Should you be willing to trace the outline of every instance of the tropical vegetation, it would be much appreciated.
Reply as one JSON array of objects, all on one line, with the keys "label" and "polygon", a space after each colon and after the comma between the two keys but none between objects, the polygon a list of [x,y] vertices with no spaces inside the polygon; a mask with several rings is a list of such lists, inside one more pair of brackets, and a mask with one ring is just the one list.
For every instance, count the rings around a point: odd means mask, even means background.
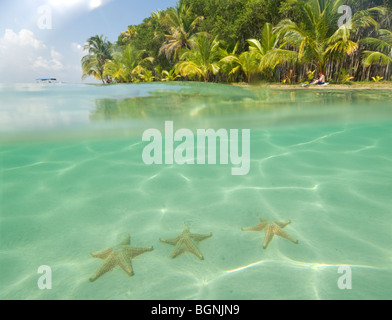
[{"label": "tropical vegetation", "polygon": [[348,83],[353,80],[361,81],[366,80],[372,81],[390,80],[392,73],[392,3],[388,0],[273,0],[180,0],[175,7],[154,12],[139,25],[130,25],[118,37],[117,41],[111,43],[103,35],[90,37],[83,48],[89,53],[82,59],[83,78],[90,76],[105,83],[121,83],[163,81],[247,82],[262,81],[289,83],[311,81],[319,72],[323,72],[330,81],[338,83]]}]

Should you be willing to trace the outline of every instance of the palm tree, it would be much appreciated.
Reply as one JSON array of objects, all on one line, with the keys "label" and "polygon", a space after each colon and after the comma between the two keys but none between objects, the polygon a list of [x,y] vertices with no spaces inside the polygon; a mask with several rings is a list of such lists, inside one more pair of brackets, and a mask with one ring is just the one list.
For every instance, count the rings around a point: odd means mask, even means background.
[{"label": "palm tree", "polygon": [[[278,47],[279,39],[277,35],[273,33],[273,29],[271,24],[269,23],[265,23],[263,27],[262,32],[261,41],[255,39],[251,39],[247,40],[250,46],[250,51],[251,51],[255,52],[260,60],[266,54],[271,50],[275,49]],[[282,47],[286,44],[284,44],[279,47]]]},{"label": "palm tree", "polygon": [[130,25],[132,26],[128,26],[127,31],[121,33],[120,38],[121,36],[121,42],[123,43],[127,43],[135,37],[137,36],[137,32],[136,27],[135,25]]},{"label": "palm tree", "polygon": [[283,49],[287,42],[280,42],[279,38],[277,34],[273,32],[273,26],[269,23],[265,23],[262,30],[261,40],[253,39],[248,39],[247,41],[249,45],[249,51],[254,54],[259,63],[258,64],[258,71],[262,73],[267,73],[272,74],[276,67],[280,62],[282,60],[287,62],[291,62],[296,61],[297,55],[290,50],[285,50]]},{"label": "palm tree", "polygon": [[168,34],[165,35],[166,39],[159,51],[159,55],[164,53],[169,61],[173,56],[175,60],[178,59],[179,51],[184,48],[191,48],[191,38],[195,35],[196,27],[204,18],[200,16],[198,18],[194,15],[190,6],[182,5],[178,4],[175,8],[169,8],[164,16],[160,19],[160,23],[167,28]]},{"label": "palm tree", "polygon": [[196,38],[191,41],[191,49],[185,49],[180,57],[180,61],[174,66],[177,73],[184,77],[193,76],[199,78],[203,78],[206,83],[209,80],[212,74],[215,75],[219,72],[220,68],[219,63],[221,55],[220,52],[219,41],[215,38],[203,33],[200,33]]},{"label": "palm tree", "polygon": [[255,52],[245,51],[238,55],[234,53],[229,55],[224,55],[226,56],[219,61],[222,63],[222,70],[225,70],[229,77],[230,78],[234,76],[241,70],[243,71],[246,76],[248,84],[251,80],[251,75],[258,71],[258,62]]},{"label": "palm tree", "polygon": [[113,59],[107,61],[104,67],[104,75],[113,78],[116,82],[123,83],[127,83],[135,81],[139,75],[141,75],[145,70],[145,64],[154,62],[152,57],[142,58],[146,51],[142,50],[136,50],[132,45],[128,44],[128,45],[124,47],[116,48],[113,53]]},{"label": "palm tree", "polygon": [[168,81],[166,82],[174,81],[178,78],[180,78],[180,76],[176,73],[174,69],[173,69],[169,71],[165,70],[162,71],[162,81]]},{"label": "palm tree", "polygon": [[155,12],[151,12],[151,17],[157,21],[160,21],[162,19],[164,15],[164,11],[163,10],[159,10],[159,9]]},{"label": "palm tree", "polygon": [[99,36],[97,35],[88,39],[86,44],[84,45],[83,50],[88,51],[88,55],[84,56],[81,61],[82,63],[82,68],[83,72],[82,79],[84,79],[88,76],[94,76],[95,79],[100,79],[104,84],[104,66],[107,60],[111,58],[111,50],[112,44],[106,39],[108,38],[103,38],[103,35]]},{"label": "palm tree", "polygon": [[[372,16],[372,13],[383,10],[380,8],[375,8],[359,11],[352,17],[351,24],[346,23],[338,27],[338,21],[340,17],[339,11],[339,7],[345,4],[345,0],[310,0],[302,4],[303,20],[298,24],[288,19],[282,20],[274,30],[279,36],[283,40],[296,49],[296,58],[301,62],[308,62],[312,64],[320,71],[326,73],[326,65],[335,58],[340,59],[346,55],[350,55],[358,49],[358,44],[351,40],[352,35],[356,33],[360,27],[374,26],[377,28],[378,24]],[[284,61],[286,57],[284,53],[277,51],[271,53],[270,58]],[[292,55],[287,59],[293,62],[295,57]]]},{"label": "palm tree", "polygon": [[140,79],[144,82],[153,82],[155,79],[154,75],[153,77],[153,72],[150,70],[144,69],[143,67],[143,69],[139,74]]},{"label": "palm tree", "polygon": [[289,50],[282,50],[286,43],[279,44],[279,39],[277,35],[273,33],[273,29],[271,23],[265,23],[264,27],[263,27],[261,40],[253,39],[248,39],[247,41],[249,45],[249,51],[244,52],[239,55],[233,54],[225,56],[221,61],[226,64],[231,64],[232,68],[229,73],[229,76],[237,72],[241,69],[246,75],[248,82],[250,82],[252,74],[259,73],[257,72],[264,73],[268,71],[272,72],[278,63],[281,56],[284,56],[286,61],[291,57],[295,58],[296,54]]},{"label": "palm tree", "polygon": [[382,64],[387,65],[392,62],[392,31],[385,29],[379,29],[378,32],[379,38],[366,38],[360,41],[362,43],[368,44],[376,49],[378,51],[371,51],[367,50],[363,51],[363,57],[362,62],[365,67],[367,67],[373,64]]}]

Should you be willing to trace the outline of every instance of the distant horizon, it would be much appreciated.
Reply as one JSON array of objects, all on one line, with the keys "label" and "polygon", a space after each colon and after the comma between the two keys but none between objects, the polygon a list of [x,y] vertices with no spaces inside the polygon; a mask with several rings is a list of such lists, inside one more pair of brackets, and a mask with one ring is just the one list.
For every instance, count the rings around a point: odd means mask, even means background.
[{"label": "distant horizon", "polygon": [[175,5],[178,0],[148,0],[143,2],[122,0],[39,0],[33,2],[25,0],[17,0],[10,2],[0,2],[0,83],[35,83],[37,78],[56,78],[59,82],[70,83],[98,83],[91,77],[82,81],[82,72],[80,60],[85,54],[81,48],[89,37],[102,34],[114,43],[117,39],[118,35],[130,25],[140,23],[154,11],[167,8]]}]

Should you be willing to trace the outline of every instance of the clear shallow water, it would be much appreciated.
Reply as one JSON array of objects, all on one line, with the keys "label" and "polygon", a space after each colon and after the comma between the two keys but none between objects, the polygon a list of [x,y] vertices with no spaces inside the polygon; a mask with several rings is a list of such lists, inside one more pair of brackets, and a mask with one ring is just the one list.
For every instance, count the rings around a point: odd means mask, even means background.
[{"label": "clear shallow water", "polygon": [[[392,173],[392,93],[387,91],[273,90],[243,88],[214,84],[177,83],[173,84],[146,84],[122,86],[42,85],[0,85],[0,299],[391,299],[392,227],[391,209]],[[144,130],[151,128],[163,129],[165,120],[174,120],[175,129],[251,128],[251,172],[245,176],[231,176],[231,166],[170,165],[146,166],[141,157],[145,144],[141,140]],[[154,250],[132,260],[135,275],[129,278],[119,267],[90,284],[88,280],[103,263],[88,254],[114,246],[123,233],[131,233],[131,244],[138,247],[154,246]],[[212,237],[198,244],[205,260],[201,261],[187,253],[175,259],[170,258],[173,247],[160,242],[159,238],[171,238],[180,234],[186,223],[194,233],[213,233]],[[258,224],[257,214],[272,220],[293,221],[284,231],[300,242],[296,245],[276,236],[265,251],[262,247],[265,232],[244,232],[240,229]],[[53,290],[39,291],[37,270],[40,265],[49,265],[53,272]],[[337,284],[340,265],[352,266],[352,290],[340,290]]]}]

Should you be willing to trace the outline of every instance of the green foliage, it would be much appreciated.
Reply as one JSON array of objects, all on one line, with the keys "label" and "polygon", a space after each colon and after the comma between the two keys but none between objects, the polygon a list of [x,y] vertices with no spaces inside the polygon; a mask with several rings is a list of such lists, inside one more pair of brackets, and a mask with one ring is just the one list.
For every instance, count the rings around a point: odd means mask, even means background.
[{"label": "green foliage", "polygon": [[263,27],[266,22],[276,24],[280,19],[279,9],[281,4],[285,2],[281,0],[218,0],[182,0],[181,3],[191,5],[194,12],[199,16],[204,16],[205,18],[201,24],[199,30],[210,33],[220,39],[223,39],[232,48],[238,41],[242,52],[247,46],[246,40],[250,38],[259,38]]},{"label": "green foliage", "polygon": [[186,48],[190,49],[192,39],[196,34],[195,30],[197,26],[204,18],[203,16],[196,16],[193,12],[190,5],[178,4],[176,8],[169,8],[165,14],[164,13],[160,19],[160,24],[167,28],[167,33],[165,34],[166,40],[162,45],[159,51],[159,54],[165,54],[168,60],[172,59],[178,60],[180,50]]},{"label": "green foliage", "polygon": [[359,11],[354,14],[351,25],[344,24],[338,28],[339,11],[339,7],[344,5],[344,0],[326,1],[328,0],[309,0],[301,4],[303,15],[303,20],[300,24],[289,19],[285,19],[280,22],[275,29],[276,33],[289,44],[294,47],[298,55],[298,60],[304,63],[306,62],[314,64],[319,70],[325,73],[327,63],[336,60],[340,60],[347,55],[353,54],[358,48],[358,44],[350,39],[352,34],[361,28],[371,26],[378,27],[378,23],[373,18],[369,10]]},{"label": "green foliage", "polygon": [[284,79],[283,79],[282,83],[285,84],[292,84],[294,76],[293,71],[291,68],[288,73]]},{"label": "green foliage", "polygon": [[93,76],[95,79],[100,80],[104,83],[104,66],[107,60],[111,58],[111,53],[112,45],[103,35],[99,36],[98,35],[88,39],[86,43],[83,48],[83,50],[88,51],[88,55],[84,56],[81,61],[83,70],[82,79],[88,76]]},{"label": "green foliage", "polygon": [[200,80],[201,78],[206,82],[211,79],[211,75],[216,75],[220,70],[219,62],[220,60],[220,44],[218,40],[210,37],[202,33],[200,33],[197,37],[192,40],[191,49],[184,49],[180,57],[180,61],[176,64],[175,69],[177,73],[184,77],[195,77]]},{"label": "green foliage", "polygon": [[139,75],[140,79],[144,82],[153,82],[155,79],[154,75],[153,77],[153,72],[150,70],[143,69]]},{"label": "green foliage", "polygon": [[[294,79],[294,73],[308,82],[313,81],[316,70],[326,73],[331,65],[339,63],[340,72],[336,74],[341,83],[348,83],[353,78],[349,73],[353,65],[351,56],[361,56],[363,66],[386,65],[392,63],[392,49],[391,12],[392,6],[389,0],[373,0],[367,1],[349,0],[179,0],[175,7],[157,11],[137,25],[131,25],[119,35],[116,43],[112,44],[102,36],[91,37],[84,48],[89,53],[82,59],[83,77],[92,76],[104,82],[106,77],[118,83],[160,80],[173,81],[181,77],[187,80],[222,81],[252,81],[259,79],[292,83]],[[350,5],[354,13],[350,27],[346,24],[339,27],[337,22],[341,15],[338,9],[343,4]],[[313,69],[305,75],[305,70]]]},{"label": "green foliage", "polygon": [[308,70],[306,74],[306,79],[302,79],[301,82],[302,83],[308,84],[312,82],[315,78],[315,76],[316,70]]},{"label": "green foliage", "polygon": [[224,56],[220,61],[221,66],[224,73],[232,80],[241,70],[245,75],[248,83],[251,82],[251,77],[257,72],[259,63],[255,52],[245,51],[238,55],[234,54]]},{"label": "green foliage", "polygon": [[374,82],[378,82],[384,79],[383,77],[377,76],[376,77],[372,77],[372,79]]},{"label": "green foliage", "polygon": [[373,64],[385,64],[392,63],[392,30],[380,29],[378,32],[378,38],[365,38],[360,42],[366,44],[372,47],[377,51],[373,51],[365,50],[363,53],[363,57],[362,62],[365,67],[367,67]]},{"label": "green foliage", "polygon": [[341,68],[338,73],[337,71],[335,74],[338,78],[338,82],[342,84],[346,84],[350,83],[350,81],[354,79],[354,77],[350,75],[350,72],[355,69],[353,68],[347,69]]},{"label": "green foliage", "polygon": [[155,63],[160,65],[166,68],[171,68],[171,62],[167,60],[165,56],[159,56],[159,50],[162,44],[165,40],[164,31],[165,30],[163,26],[161,26],[159,18],[149,17],[144,20],[141,24],[135,26],[135,33],[133,38],[129,39],[129,41],[125,43],[121,40],[121,34],[117,42],[117,46],[122,46],[125,44],[131,44],[135,49],[140,50],[144,50],[147,56],[154,57]]},{"label": "green foliage", "polygon": [[[139,78],[137,77],[146,76],[141,78],[143,80],[147,77],[146,73],[147,71],[147,67],[153,63],[154,59],[151,57],[144,57],[146,53],[144,50],[138,50],[134,48],[130,43],[124,47],[116,47],[113,52],[113,59],[107,60],[104,66],[104,76],[112,78],[115,82],[120,83],[127,83],[134,82]],[[151,77],[147,78],[151,80]]]},{"label": "green foliage", "polygon": [[178,78],[182,78],[176,73],[177,72],[173,69],[169,71],[165,70],[162,71],[162,81],[166,81],[168,82],[177,80]]}]

